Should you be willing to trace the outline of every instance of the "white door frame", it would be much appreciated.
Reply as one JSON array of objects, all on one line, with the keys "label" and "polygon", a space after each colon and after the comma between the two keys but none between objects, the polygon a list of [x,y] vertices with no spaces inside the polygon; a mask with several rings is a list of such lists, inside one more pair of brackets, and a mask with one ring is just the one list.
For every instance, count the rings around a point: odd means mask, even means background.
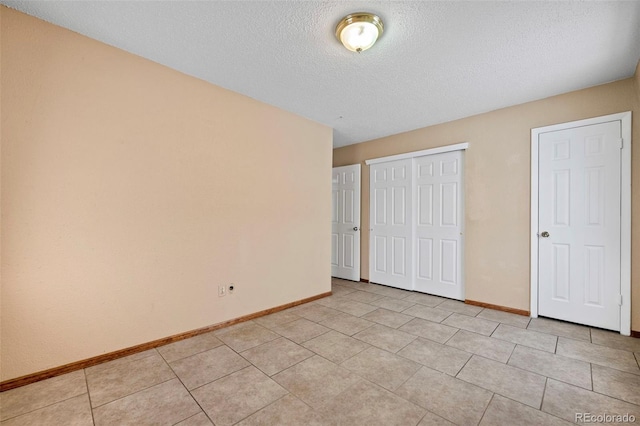
[{"label": "white door frame", "polygon": [[[380,163],[406,159],[413,159],[419,157],[449,152],[456,151],[463,151],[467,150],[469,146],[468,142],[461,143],[405,153],[365,160],[365,164],[369,166]],[[461,211],[462,217],[461,224],[462,234],[461,242],[462,248],[460,258],[461,265],[460,270],[460,277],[463,295],[465,294],[465,265],[464,261],[465,257],[465,218],[464,201],[465,197],[463,196],[461,202]],[[412,274],[415,281],[416,257],[416,251],[413,249],[412,258]],[[371,226],[372,217],[371,212],[372,201],[370,197],[369,204],[369,209],[370,213],[369,222],[369,233],[373,230]],[[371,256],[373,243],[371,238],[369,238],[369,256]],[[373,264],[370,258],[369,267],[369,277],[371,277],[371,272]],[[462,176],[462,183],[464,188],[465,173],[463,169]],[[464,169],[465,159],[464,154],[462,157],[462,166]],[[411,194],[415,199],[415,187]],[[415,220],[415,210],[416,206],[414,204],[414,208],[413,220]],[[416,285],[413,282],[412,288]],[[371,181],[370,186],[369,191],[371,191]],[[415,228],[415,223],[411,226]]]},{"label": "white door frame", "polygon": [[631,111],[615,114],[531,129],[531,191],[530,254],[531,258],[530,269],[530,286],[531,290],[530,301],[530,315],[535,319],[538,315],[538,246],[539,242],[538,233],[538,196],[539,192],[538,181],[539,160],[538,156],[539,142],[539,135],[543,133],[620,120],[623,145],[621,152],[621,281],[620,285],[622,298],[620,321],[620,334],[629,336],[631,331],[631,144]]}]

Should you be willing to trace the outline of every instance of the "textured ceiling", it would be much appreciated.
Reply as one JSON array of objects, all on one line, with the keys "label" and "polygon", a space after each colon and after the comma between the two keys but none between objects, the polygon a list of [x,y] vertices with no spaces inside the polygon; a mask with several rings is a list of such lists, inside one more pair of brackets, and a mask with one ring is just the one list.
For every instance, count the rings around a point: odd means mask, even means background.
[{"label": "textured ceiling", "polygon": [[[323,1],[166,1],[14,1],[0,0],[3,4],[199,78],[333,127],[335,148],[377,138],[632,76],[640,55],[640,1],[576,2],[533,2]],[[345,14],[366,10],[377,14],[384,20],[385,32],[377,44],[370,50],[357,55],[340,46],[333,33],[336,24]]]}]

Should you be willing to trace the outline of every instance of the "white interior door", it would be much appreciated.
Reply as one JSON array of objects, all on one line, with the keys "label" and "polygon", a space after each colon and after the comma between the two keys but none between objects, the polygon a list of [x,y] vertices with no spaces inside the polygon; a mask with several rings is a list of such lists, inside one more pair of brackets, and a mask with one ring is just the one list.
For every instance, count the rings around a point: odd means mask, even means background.
[{"label": "white interior door", "polygon": [[374,282],[411,290],[413,286],[412,259],[413,238],[412,229],[412,159],[407,159],[376,164],[370,167],[370,185],[371,189],[370,204],[370,282]]},{"label": "white interior door", "polygon": [[416,234],[415,245],[416,261],[415,290],[427,293],[460,300],[464,300],[464,293],[462,275],[462,226],[463,180],[462,151],[453,151],[445,153],[420,157],[416,158],[414,166],[416,189]]},{"label": "white interior door", "polygon": [[614,121],[539,134],[538,247],[538,269],[539,315],[620,331],[621,277],[621,156],[622,140],[620,121]]},{"label": "white interior door", "polygon": [[332,259],[331,264],[332,276],[355,281],[360,281],[360,186],[361,169],[360,164],[333,168],[332,179]]}]

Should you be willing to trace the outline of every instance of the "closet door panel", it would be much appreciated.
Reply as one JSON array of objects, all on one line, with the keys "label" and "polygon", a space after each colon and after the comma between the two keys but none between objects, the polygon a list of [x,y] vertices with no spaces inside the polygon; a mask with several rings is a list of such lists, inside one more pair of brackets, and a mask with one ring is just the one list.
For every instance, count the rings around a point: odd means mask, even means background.
[{"label": "closet door panel", "polygon": [[413,286],[413,188],[412,159],[373,164],[370,170],[370,209],[370,239],[371,243],[370,252],[370,281],[372,282],[410,290]]}]

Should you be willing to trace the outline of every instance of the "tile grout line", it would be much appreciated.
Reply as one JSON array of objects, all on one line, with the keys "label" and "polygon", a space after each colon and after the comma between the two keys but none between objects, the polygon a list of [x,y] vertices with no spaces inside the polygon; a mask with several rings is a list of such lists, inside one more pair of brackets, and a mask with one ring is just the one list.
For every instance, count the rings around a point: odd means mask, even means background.
[{"label": "tile grout line", "polygon": [[422,407],[419,407],[426,411],[425,412],[423,416],[422,416],[414,426],[418,426],[424,419],[430,411],[429,410]]},{"label": "tile grout line", "polygon": [[488,409],[496,394],[495,392],[492,392],[492,395],[489,401],[489,402],[483,411],[482,415],[479,420],[478,423],[479,424],[481,423]]},{"label": "tile grout line", "polygon": [[541,398],[540,403],[538,410],[542,412],[542,408],[546,392],[548,382],[549,378],[547,377],[545,377],[545,384],[543,389],[543,393]]},{"label": "tile grout line", "polygon": [[174,377],[172,377],[168,379],[140,389],[135,391],[136,392],[129,393],[112,400],[99,405],[95,407],[92,406],[92,410],[100,408],[117,401],[119,401],[123,399],[141,392],[152,388],[166,383],[170,381],[175,379],[179,379],[174,372]]},{"label": "tile grout line", "polygon": [[[519,344],[516,343],[512,349],[506,362],[505,361],[505,365],[509,365],[513,367],[515,366],[509,364],[510,359],[512,358],[513,354],[518,346]],[[519,345],[522,346],[524,345]],[[526,371],[528,370],[523,370]]]},{"label": "tile grout line", "polygon": [[[421,336],[417,336],[410,333],[406,333],[414,337],[411,341],[406,344],[396,351],[394,352],[389,352],[395,355],[398,355],[398,352],[402,351],[404,349],[419,338]],[[400,331],[399,329],[398,331]],[[382,349],[381,347],[380,349]]]},{"label": "tile grout line", "polygon": [[[172,424],[172,426],[175,426],[181,423],[199,415],[201,413],[197,413],[184,419],[180,420],[177,422]],[[210,420],[206,413],[203,411],[201,412]],[[197,401],[196,402],[197,404]]]},{"label": "tile grout line", "polygon": [[[98,369],[98,371],[107,371],[118,367],[122,367],[128,364],[139,361],[151,357],[155,355],[160,355],[156,348],[151,348],[151,349],[124,357],[109,361],[89,367],[83,368],[86,372],[85,374],[89,374],[98,367],[103,367]],[[142,357],[137,358],[133,359],[128,359],[129,357],[136,356],[143,354],[149,352],[154,352]],[[113,362],[117,363],[110,366],[108,364]]]},{"label": "tile grout line", "polygon": [[89,388],[87,375],[86,373],[86,369],[82,369],[85,380],[85,384],[87,393],[87,395],[89,402],[89,408],[91,413],[93,425],[95,425],[95,419],[94,412],[92,404],[91,395]]},{"label": "tile grout line", "polygon": [[0,423],[3,423],[17,418],[25,415],[30,414],[43,409],[48,408],[63,402],[69,401],[69,400],[83,395],[85,393],[79,393],[81,394],[74,395],[70,397],[54,402],[50,404],[39,407],[34,409],[14,416],[9,418],[3,419]]},{"label": "tile grout line", "polygon": [[[233,425],[236,425],[250,417],[255,414],[274,404],[289,395],[293,395],[295,397],[292,393],[285,388],[283,386],[283,389],[287,390],[287,394],[286,394],[272,402],[266,405],[253,412],[233,423]],[[210,419],[213,424],[215,425],[215,423]],[[298,399],[301,401],[299,398]]]},{"label": "tile grout line", "polygon": [[447,344],[454,336],[458,334],[458,332],[462,329],[457,329],[456,332],[451,335],[446,341],[441,344],[451,347],[453,346],[447,345]]},{"label": "tile grout line", "polygon": [[189,389],[189,388],[185,386],[185,387],[189,393],[193,393],[192,392],[212,383],[213,383],[219,380],[230,376],[233,374],[251,367],[258,368],[253,365],[253,364],[249,363],[250,365],[245,366],[229,373],[219,377],[213,380],[198,386],[192,389]]},{"label": "tile grout line", "polygon": [[629,404],[638,407],[640,407],[640,405],[632,402],[627,401],[615,396],[610,395],[600,392],[594,390],[590,390],[556,379],[552,378],[548,378],[550,379],[576,388],[579,390],[583,390],[584,391],[593,393],[593,394],[616,400],[625,404]]},{"label": "tile grout line", "polygon": [[[320,355],[309,349],[301,345],[298,346],[300,346],[312,353],[313,354],[307,357],[302,360],[298,361],[291,365],[270,375],[263,371],[256,365],[251,362],[252,361],[247,360],[250,364],[267,376],[269,378],[284,388],[280,383],[276,381],[273,377],[281,373],[282,372],[287,370],[298,365],[307,360],[315,356],[320,356]],[[288,389],[286,390],[290,393],[291,393]]]},{"label": "tile grout line", "polygon": [[[471,355],[458,371],[456,375],[454,376],[453,377],[459,380],[461,380],[463,379],[459,379],[458,376],[463,370],[473,357],[474,356],[478,355],[476,354],[471,354]],[[465,381],[464,381],[466,383],[470,383]],[[478,385],[473,384],[476,386]]]},{"label": "tile grout line", "polygon": [[[226,344],[220,340],[220,345],[202,350],[197,352],[195,352],[189,355],[169,361],[160,353],[160,355],[163,359],[168,365],[175,362],[180,361],[199,355],[217,348],[221,346],[225,346]],[[194,336],[197,337],[199,336]]]}]

